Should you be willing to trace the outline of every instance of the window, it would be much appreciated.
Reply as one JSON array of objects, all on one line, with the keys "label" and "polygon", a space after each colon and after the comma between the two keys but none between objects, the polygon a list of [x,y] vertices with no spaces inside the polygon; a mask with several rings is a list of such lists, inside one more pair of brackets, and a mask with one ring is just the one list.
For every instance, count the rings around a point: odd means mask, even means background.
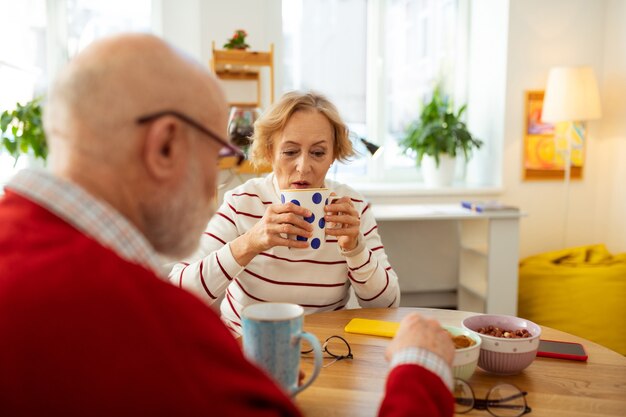
[{"label": "window", "polygon": [[365,100],[366,96],[366,82],[364,69],[366,65],[366,44],[367,6],[365,0],[319,0],[315,1],[296,0],[283,2],[283,22],[285,67],[284,90],[303,89],[313,89],[326,95],[337,105],[345,119],[353,124],[365,124],[366,118]]},{"label": "window", "polygon": [[[3,12],[4,18],[0,27],[0,38],[4,40],[0,45],[0,108],[0,112],[14,108],[17,102],[25,103],[45,91],[45,83],[47,67],[46,46],[47,33],[46,26],[46,0],[30,0],[17,2],[12,0],[0,0],[0,8]],[[0,184],[5,182],[15,170],[23,168],[26,164],[26,158],[21,158],[15,166],[13,158],[7,153],[0,151]]]},{"label": "window", "polygon": [[[149,31],[151,24],[151,0],[109,0],[105,1],[91,0],[66,0],[62,1],[30,0],[21,1],[7,0],[0,0],[0,8],[5,18],[0,26],[0,38],[7,40],[0,45],[0,112],[14,107],[17,102],[23,103],[45,93],[52,76],[72,57],[95,39],[118,32],[127,31]],[[28,164],[27,158],[21,157],[15,167],[12,158],[5,152],[0,151],[0,184],[6,182],[15,171],[24,167]]]},{"label": "window", "polygon": [[373,142],[384,146],[383,158],[373,162],[361,144],[357,144],[357,149],[362,156],[348,165],[335,167],[333,172],[342,182],[367,175],[383,181],[418,181],[419,175],[413,159],[402,154],[397,143],[408,123],[418,117],[421,104],[437,82],[441,82],[458,103],[465,96],[464,73],[464,47],[461,40],[465,38],[459,4],[459,0],[327,0],[319,1],[294,0],[283,3],[283,25],[285,48],[285,65],[284,90],[311,88],[323,92],[336,104],[351,130]]},{"label": "window", "polygon": [[[294,0],[283,2],[283,27],[285,67],[284,74],[283,90],[314,90],[327,96],[338,108],[344,120],[354,132],[361,136],[366,136],[366,104],[367,4],[366,0]],[[357,176],[366,174],[366,162],[362,157],[346,165],[335,163],[331,169],[331,175],[343,174]],[[364,156],[366,151],[361,146],[356,149]]]},{"label": "window", "polygon": [[416,117],[416,104],[422,102],[431,92],[436,82],[442,82],[447,92],[454,92],[454,80],[456,57],[456,0],[394,0],[389,2],[386,14],[384,46],[384,74],[386,81],[386,107],[388,108],[387,131],[393,134],[401,133],[408,122]]},{"label": "window", "polygon": [[109,0],[105,1],[97,0],[66,0],[67,8],[65,15],[66,19],[67,35],[66,45],[68,56],[72,57],[96,39],[120,32],[132,31],[141,32],[151,32],[151,0]]}]

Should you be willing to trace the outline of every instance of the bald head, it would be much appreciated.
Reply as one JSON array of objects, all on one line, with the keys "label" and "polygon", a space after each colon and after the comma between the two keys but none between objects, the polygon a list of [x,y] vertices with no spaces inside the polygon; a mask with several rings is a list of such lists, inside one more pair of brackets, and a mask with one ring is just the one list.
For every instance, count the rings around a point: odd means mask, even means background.
[{"label": "bald head", "polygon": [[206,135],[181,118],[167,113],[138,125],[137,118],[170,110],[186,115],[201,125],[215,132],[225,132],[228,109],[223,95],[214,78],[202,67],[154,36],[134,34],[117,36],[94,43],[70,62],[59,76],[48,99],[44,114],[44,124],[50,147],[51,167],[53,173],[79,185],[100,200],[105,201],[137,226],[158,252],[181,257],[193,250],[212,212],[220,141],[207,140]]},{"label": "bald head", "polygon": [[208,126],[215,127],[217,131],[225,131],[224,123],[226,110],[223,96],[215,81],[205,69],[155,36],[144,34],[126,34],[95,42],[73,59],[59,75],[50,94],[46,108],[44,124],[53,155],[60,142],[70,148],[65,151],[96,155],[100,159],[104,154],[120,155],[120,152],[110,153],[111,149],[128,150],[130,144],[126,134],[137,117],[162,110],[176,110],[186,114]]}]

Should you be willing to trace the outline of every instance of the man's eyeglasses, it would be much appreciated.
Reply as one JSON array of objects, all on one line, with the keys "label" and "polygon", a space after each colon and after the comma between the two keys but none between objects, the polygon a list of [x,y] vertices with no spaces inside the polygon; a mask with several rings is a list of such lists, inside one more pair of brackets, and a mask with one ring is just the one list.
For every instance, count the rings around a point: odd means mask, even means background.
[{"label": "man's eyeglasses", "polygon": [[[324,368],[329,366],[338,361],[345,359],[353,359],[353,356],[349,342],[342,337],[337,335],[333,335],[326,339],[322,346],[322,350],[332,358],[334,359],[323,366]],[[313,352],[313,348],[301,351],[302,354],[305,354]]]},{"label": "man's eyeglasses", "polygon": [[148,123],[165,116],[173,116],[183,121],[206,135],[211,139],[219,143],[222,147],[219,152],[219,158],[230,157],[237,157],[236,164],[239,167],[245,158],[244,153],[239,149],[231,144],[225,139],[186,115],[174,110],[164,110],[137,118],[135,123],[140,124]]},{"label": "man's eyeglasses", "polygon": [[456,379],[454,388],[455,406],[455,413],[462,414],[466,413],[474,409],[481,410],[486,410],[492,415],[498,417],[518,417],[531,412],[531,408],[527,406],[525,397],[527,392],[522,391],[514,385],[506,383],[496,385],[489,390],[485,399],[476,399],[472,387],[465,381],[460,379]]}]

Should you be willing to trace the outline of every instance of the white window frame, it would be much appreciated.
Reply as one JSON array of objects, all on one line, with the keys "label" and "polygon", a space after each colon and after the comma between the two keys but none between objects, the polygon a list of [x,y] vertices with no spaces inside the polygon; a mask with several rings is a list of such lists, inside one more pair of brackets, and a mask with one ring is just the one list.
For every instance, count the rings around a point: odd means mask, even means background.
[{"label": "white window frame", "polygon": [[[385,97],[387,89],[384,71],[384,38],[387,0],[368,0],[367,38],[366,113],[366,133],[369,141],[389,148],[395,146],[396,140],[387,132],[388,120]],[[491,185],[476,187],[464,183],[462,176],[466,169],[465,161],[459,159],[457,172],[461,174],[453,187],[438,189],[427,189],[423,183],[420,172],[415,166],[405,167],[390,166],[383,158],[367,158],[367,176],[358,178],[337,174],[335,178],[343,182],[348,182],[369,195],[373,194],[382,196],[395,195],[442,195],[493,194],[502,191],[495,185],[498,181],[494,178]],[[467,103],[468,91],[469,31],[469,0],[458,0],[458,29],[457,33],[453,101],[459,105]]]},{"label": "white window frame", "polygon": [[[68,27],[67,4],[67,0],[45,0],[46,37],[45,44],[46,63],[44,71],[46,75],[45,86],[49,87],[56,76],[63,66],[65,66],[69,59],[69,36]],[[30,167],[41,167],[45,166],[42,161],[25,155],[21,156],[15,165],[12,157],[7,152],[3,151],[0,154],[0,184],[4,183],[12,177],[14,173],[23,168]],[[160,18],[161,4],[161,0],[151,0],[151,22],[150,29],[154,32]],[[11,65],[9,61],[6,65]],[[35,92],[36,95],[40,93]],[[0,193],[2,193],[1,186]]]}]

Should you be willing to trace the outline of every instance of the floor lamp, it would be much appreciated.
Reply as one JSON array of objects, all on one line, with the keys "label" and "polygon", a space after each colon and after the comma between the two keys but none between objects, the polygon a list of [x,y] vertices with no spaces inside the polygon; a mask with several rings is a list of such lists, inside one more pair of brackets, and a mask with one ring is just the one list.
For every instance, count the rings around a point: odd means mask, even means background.
[{"label": "floor lamp", "polygon": [[[550,69],[544,100],[542,114],[542,120],[549,123],[565,122],[583,122],[601,117],[601,107],[596,79],[591,67],[585,66],[583,67],[558,67]],[[565,210],[563,220],[564,224],[562,245],[565,249],[566,243],[569,208],[569,198],[571,173],[572,134],[573,124],[569,123],[568,127],[564,134],[567,147],[563,150],[565,190]]]}]

